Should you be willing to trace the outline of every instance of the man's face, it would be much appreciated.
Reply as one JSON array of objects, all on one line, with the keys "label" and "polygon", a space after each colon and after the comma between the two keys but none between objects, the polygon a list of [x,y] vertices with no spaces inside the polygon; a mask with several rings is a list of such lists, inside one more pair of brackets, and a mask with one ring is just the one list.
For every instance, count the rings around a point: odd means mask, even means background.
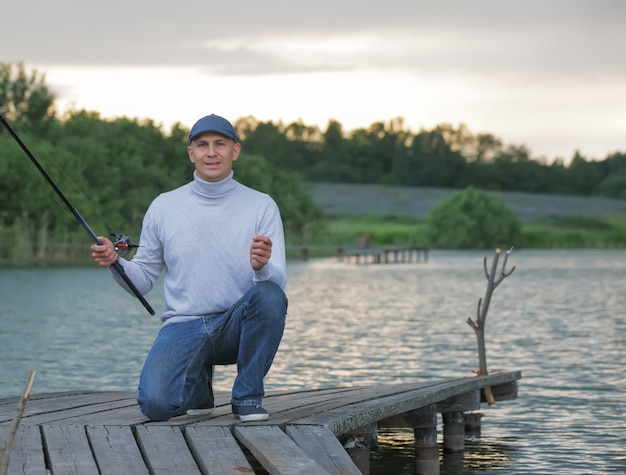
[{"label": "man's face", "polygon": [[188,154],[191,161],[195,166],[198,177],[209,182],[216,182],[224,179],[230,174],[233,162],[238,158],[240,150],[240,144],[235,142],[231,139],[216,133],[209,132],[200,135],[193,140],[188,147]]}]

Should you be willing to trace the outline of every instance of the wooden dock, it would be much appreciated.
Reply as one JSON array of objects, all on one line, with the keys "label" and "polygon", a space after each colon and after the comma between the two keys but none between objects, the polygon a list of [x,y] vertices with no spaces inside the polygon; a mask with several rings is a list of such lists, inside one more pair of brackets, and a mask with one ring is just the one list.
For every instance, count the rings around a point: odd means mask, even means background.
[{"label": "wooden dock", "polygon": [[343,262],[354,262],[357,264],[381,264],[398,263],[427,262],[429,251],[427,248],[417,247],[385,247],[377,248],[369,247],[363,248],[357,247],[355,248],[339,249],[337,253],[338,259]]},{"label": "wooden dock", "polygon": [[[376,446],[377,428],[413,428],[415,436],[417,473],[439,474],[439,451],[463,451],[465,412],[479,409],[484,401],[483,388],[491,387],[497,401],[516,399],[520,371],[433,381],[419,381],[401,384],[304,390],[276,391],[267,394],[263,405],[272,415],[268,421],[243,424],[231,414],[229,393],[216,393],[216,411],[210,416],[181,416],[165,422],[149,422],[138,410],[135,393],[86,391],[33,395],[28,402],[11,451],[9,474],[96,475],[169,474],[175,475],[264,473],[308,475],[369,473],[369,449]],[[0,400],[0,437],[5,438],[17,408],[18,398]],[[443,420],[443,448],[437,445],[437,413]]]}]

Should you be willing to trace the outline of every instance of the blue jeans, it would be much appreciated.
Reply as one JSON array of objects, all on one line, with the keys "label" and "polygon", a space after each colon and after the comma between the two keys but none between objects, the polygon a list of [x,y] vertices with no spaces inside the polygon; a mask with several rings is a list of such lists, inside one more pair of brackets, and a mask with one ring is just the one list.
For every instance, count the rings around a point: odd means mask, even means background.
[{"label": "blue jeans", "polygon": [[237,372],[232,391],[232,402],[237,405],[261,405],[264,394],[263,380],[270,368],[282,337],[285,324],[288,301],[283,289],[271,282],[256,283],[234,306],[224,313],[211,314],[183,322],[167,324],[162,327],[146,359],[140,378],[137,402],[143,414],[153,421],[162,421],[184,413],[188,409],[210,407],[214,404],[212,390],[208,387],[213,365],[237,364]]}]

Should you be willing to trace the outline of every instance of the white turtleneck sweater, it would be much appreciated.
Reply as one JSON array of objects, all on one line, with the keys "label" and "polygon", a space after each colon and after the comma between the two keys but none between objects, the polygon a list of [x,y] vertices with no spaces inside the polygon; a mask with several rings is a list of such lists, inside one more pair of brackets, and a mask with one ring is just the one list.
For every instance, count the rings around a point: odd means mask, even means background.
[{"label": "white turtleneck sweater", "polygon": [[[119,260],[128,276],[142,294],[149,292],[165,267],[164,281],[165,305],[161,318],[164,322],[170,323],[211,313],[226,311],[250,289],[255,282],[272,281],[284,289],[286,284],[286,265],[283,227],[278,207],[270,196],[245,186],[234,180],[233,174],[219,182],[212,183],[201,180],[194,172],[194,180],[186,185],[158,196],[149,207],[143,221],[139,247],[132,260]],[[250,249],[253,235],[269,236],[273,244],[271,259],[261,270],[255,271],[250,264]],[[114,279],[128,290],[117,274],[113,273]]]}]

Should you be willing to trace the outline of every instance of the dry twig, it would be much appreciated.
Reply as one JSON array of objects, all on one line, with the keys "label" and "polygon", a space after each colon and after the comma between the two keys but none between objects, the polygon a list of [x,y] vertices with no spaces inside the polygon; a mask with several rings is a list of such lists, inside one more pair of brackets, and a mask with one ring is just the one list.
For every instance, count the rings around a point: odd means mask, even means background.
[{"label": "dry twig", "polygon": [[[487,268],[487,257],[484,258],[484,271],[487,282],[487,287],[484,298],[479,299],[477,308],[476,323],[469,317],[466,322],[475,330],[477,338],[479,362],[479,368],[478,375],[488,375],[486,358],[485,339],[485,323],[493,292],[498,285],[515,270],[515,265],[507,273],[506,268],[509,255],[513,249],[512,246],[506,253],[500,273],[496,280],[497,268],[499,259],[501,252],[499,248],[495,250],[493,262],[489,272]],[[491,388],[487,386],[484,390],[488,402],[491,406],[495,401]]]},{"label": "dry twig", "polygon": [[14,439],[16,435],[28,398],[29,399],[36,373],[33,369],[31,373],[25,389],[21,398],[14,418],[8,434],[6,441],[5,441],[0,438],[0,475],[7,475],[10,455]]}]

